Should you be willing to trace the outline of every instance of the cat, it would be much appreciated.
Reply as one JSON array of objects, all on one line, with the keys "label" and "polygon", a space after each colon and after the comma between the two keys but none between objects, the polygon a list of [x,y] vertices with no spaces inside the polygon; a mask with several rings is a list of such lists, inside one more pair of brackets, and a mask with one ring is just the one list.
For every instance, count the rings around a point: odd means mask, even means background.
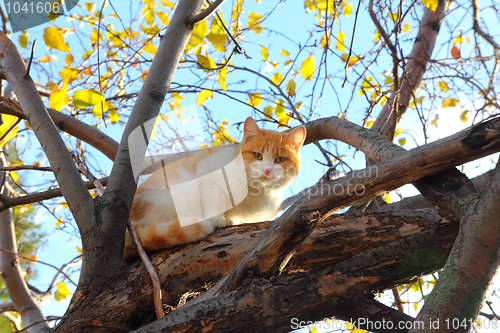
[{"label": "cat", "polygon": [[[137,188],[129,219],[138,235],[144,250],[148,252],[197,241],[212,233],[217,228],[244,223],[267,221],[274,217],[281,203],[284,190],[291,185],[297,176],[301,163],[299,153],[305,139],[306,131],[302,125],[289,133],[283,133],[259,128],[254,119],[250,117],[245,120],[243,139],[240,145],[227,146],[217,150],[205,149],[167,165],[157,170],[142,184]],[[228,186],[222,177],[219,181],[210,180],[207,176],[207,169],[213,169],[215,160],[221,167],[227,165],[224,161],[233,161],[234,169],[224,168]],[[131,236],[127,230],[125,239],[124,258],[127,262],[137,256]],[[184,187],[184,200],[176,199],[177,184]],[[202,177],[209,180],[203,183],[185,182]],[[219,169],[209,175],[222,174]],[[233,170],[245,170],[240,175]],[[220,204],[225,200],[226,204]]]}]

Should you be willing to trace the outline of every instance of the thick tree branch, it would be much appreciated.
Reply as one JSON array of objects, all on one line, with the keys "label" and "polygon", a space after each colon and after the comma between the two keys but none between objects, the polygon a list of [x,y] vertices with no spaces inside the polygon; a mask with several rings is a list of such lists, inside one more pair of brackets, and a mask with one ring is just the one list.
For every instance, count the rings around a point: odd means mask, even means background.
[{"label": "thick tree branch", "polygon": [[[249,277],[245,284],[235,291],[197,303],[189,303],[168,314],[162,319],[135,331],[143,333],[155,330],[187,332],[227,331],[230,324],[237,332],[280,332],[289,330],[292,318],[305,321],[321,320],[332,316],[349,321],[353,315],[377,316],[377,311],[370,309],[362,309],[361,303],[371,299],[372,293],[392,287],[400,283],[406,283],[420,274],[438,269],[444,263],[458,231],[458,224],[441,220],[428,229],[422,224],[413,224],[408,217],[401,220],[375,213],[367,216],[355,216],[360,220],[350,219],[348,215],[330,217],[316,229],[294,258],[292,266],[284,271],[282,275],[267,278]],[[216,256],[217,252],[232,255],[227,249],[234,245],[226,241],[227,245],[221,248],[210,242],[209,253],[198,252],[197,256],[213,255],[224,261],[226,256]],[[396,313],[380,311],[378,316],[399,322],[412,319]],[[382,231],[388,224],[395,233]],[[372,237],[379,238],[374,244],[367,240]],[[432,210],[428,210],[430,222],[432,214],[437,214]],[[163,259],[159,258],[153,261],[160,263]],[[188,266],[178,272],[188,271]],[[179,275],[182,281],[187,277]]]},{"label": "thick tree branch", "polygon": [[[47,110],[51,118],[55,124],[60,130],[76,137],[89,144],[101,152],[111,160],[114,160],[118,147],[118,143],[110,137],[93,127],[77,119],[56,110],[48,108]],[[26,119],[26,115],[15,108],[5,104],[0,104],[0,113],[13,115],[22,119]]]},{"label": "thick tree branch", "polygon": [[220,7],[225,0],[217,0],[210,4],[210,6],[200,13],[195,15],[190,16],[187,20],[189,24],[193,25],[208,18],[215,10]]},{"label": "thick tree branch", "polygon": [[[373,124],[372,129],[379,132],[392,141],[395,128],[406,111],[410,102],[415,95],[422,80],[432,53],[439,32],[440,26],[450,2],[449,0],[442,0],[439,4],[435,12],[424,6],[424,12],[413,48],[408,57],[415,59],[408,62],[400,79],[401,85],[399,92],[397,115],[393,111],[393,101],[398,91],[393,92],[391,98],[386,103]],[[395,90],[399,89],[396,86]]]},{"label": "thick tree branch", "polygon": [[371,197],[376,196],[422,178],[448,169],[452,166],[462,164],[472,159],[492,153],[500,149],[500,118],[496,118],[490,121],[481,124],[442,140],[411,150],[389,160],[382,161],[363,170],[351,172],[344,177],[336,180],[319,183],[316,188],[305,195],[280,216],[254,246],[219,284],[194,301],[197,302],[213,296],[229,292],[239,287],[250,271],[260,276],[269,277],[279,273],[303,241],[318,224],[327,217],[339,210]]},{"label": "thick tree branch", "polygon": [[[468,332],[471,324],[476,318],[483,303],[492,280],[497,271],[500,264],[499,250],[500,237],[500,179],[500,160],[489,185],[477,199],[463,202],[464,207],[461,219],[461,228],[456,242],[438,281],[416,319],[426,322],[425,328],[412,330],[409,332],[448,332],[449,330],[444,323],[457,319],[461,322],[464,321],[468,324],[453,331],[460,332]],[[434,322],[439,319],[442,324],[438,329],[429,327],[430,319]]]},{"label": "thick tree branch", "polygon": [[[345,262],[339,269],[350,275],[366,274],[368,281],[380,281],[380,275],[385,282],[377,284],[364,283],[358,286],[363,289],[359,293],[369,293],[378,288],[384,289],[402,283],[409,282],[412,277],[440,268],[444,263],[458,231],[458,223],[450,223],[448,219],[453,218],[444,211],[427,209],[412,211],[381,213],[332,215],[315,229],[293,258],[290,266],[282,274],[317,270],[324,266]],[[237,226],[221,229],[199,242],[160,251],[149,256],[158,273],[163,292],[163,303],[176,306],[183,294],[197,292],[206,284],[210,285],[220,280],[252,246],[255,241],[264,233],[271,223],[265,222]],[[102,288],[97,298],[99,302],[93,303],[86,315],[90,318],[94,318],[95,322],[78,321],[73,323],[74,330],[90,330],[93,323],[105,331],[106,325],[120,323],[119,332],[137,328],[136,322],[151,322],[156,320],[152,299],[153,293],[149,275],[139,259],[125,266],[117,276],[116,288]],[[425,248],[433,250],[421,254],[421,259],[408,261],[413,265],[401,264],[407,253],[417,252]],[[306,310],[299,315],[300,319],[311,320],[318,317]],[[438,256],[430,255],[433,251],[443,254]],[[302,297],[297,297],[296,301],[308,301]],[[391,260],[395,252],[399,259]],[[402,244],[404,248],[410,246],[403,251],[398,244]],[[328,312],[329,318],[337,312]],[[378,248],[378,253],[369,252]],[[377,257],[377,262],[371,261]],[[365,251],[368,255],[362,256]]]},{"label": "thick tree branch", "polygon": [[[0,270],[11,299],[16,311],[20,313],[24,322],[25,326],[29,326],[41,321],[41,323],[28,329],[28,333],[49,332],[51,331],[45,320],[45,318],[40,310],[37,306],[30,294],[27,285],[22,276],[19,262],[17,254],[17,249],[14,225],[12,218],[12,211],[9,209],[0,212],[0,246],[3,251],[0,251]],[[3,159],[0,159],[0,165],[4,165]],[[4,172],[0,176],[4,178]]]},{"label": "thick tree branch", "polygon": [[67,149],[43,104],[32,80],[26,73],[26,66],[15,46],[4,33],[0,32],[0,77],[7,80],[15,92],[19,100],[20,104],[44,151],[54,172],[56,178],[81,232],[91,227],[89,212],[93,211],[94,204],[91,197],[83,183]]}]

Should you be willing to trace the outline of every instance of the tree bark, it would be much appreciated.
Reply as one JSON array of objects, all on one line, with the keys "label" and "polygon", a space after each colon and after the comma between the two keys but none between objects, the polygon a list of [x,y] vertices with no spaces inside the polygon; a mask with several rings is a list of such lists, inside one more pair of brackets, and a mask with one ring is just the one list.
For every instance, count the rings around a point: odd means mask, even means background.
[{"label": "tree bark", "polygon": [[[303,282],[313,279],[331,284],[331,274],[326,277],[321,276],[323,270],[342,271],[341,277],[347,281],[344,286],[358,290],[356,297],[364,298],[366,294],[410,281],[414,278],[440,268],[444,263],[458,231],[458,225],[450,215],[440,210],[426,209],[422,210],[384,213],[333,215],[320,225],[304,243],[284,272],[286,284],[293,284],[296,278]],[[162,285],[163,303],[175,307],[183,296],[199,293],[225,276],[269,226],[271,222],[265,222],[220,229],[202,241],[161,251],[151,256],[151,260],[158,274]],[[125,331],[138,328],[156,319],[153,303],[153,288],[148,274],[141,261],[137,260],[125,266],[115,279],[112,289],[105,285],[100,287],[94,301],[82,311],[81,319],[65,327],[70,332],[102,331]],[[289,315],[301,316],[300,320],[314,320],[336,315],[336,311],[326,311],[334,298],[341,298],[341,287],[329,299],[327,295],[317,304],[310,304],[302,314],[297,308],[289,313],[280,325],[290,325]],[[260,285],[280,287],[281,282],[274,277],[270,279],[259,279],[244,286],[256,284],[254,293],[261,293]],[[252,313],[266,312],[261,303],[252,303]],[[294,306],[305,306],[306,299],[298,297]],[[228,323],[234,323],[237,317],[228,317]],[[217,304],[216,298],[206,301],[210,304]],[[321,312],[309,311],[316,308],[325,307]],[[244,321],[248,324],[257,318],[249,318]],[[242,288],[237,299],[245,296]],[[257,295],[250,293],[249,300]],[[365,276],[361,281],[359,275]],[[241,309],[237,313],[246,311]]]}]

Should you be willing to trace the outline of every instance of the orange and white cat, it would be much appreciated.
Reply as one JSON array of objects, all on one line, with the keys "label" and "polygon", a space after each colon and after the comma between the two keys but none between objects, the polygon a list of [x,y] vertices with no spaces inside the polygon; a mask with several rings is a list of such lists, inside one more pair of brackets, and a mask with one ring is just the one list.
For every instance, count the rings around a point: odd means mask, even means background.
[{"label": "orange and white cat", "polygon": [[[156,171],[137,189],[129,218],[140,239],[143,248],[148,252],[197,241],[212,233],[214,229],[236,224],[265,221],[274,217],[281,203],[284,190],[292,184],[296,177],[300,167],[299,153],[306,136],[305,128],[301,126],[287,134],[259,128],[255,121],[249,117],[244,124],[244,136],[239,146],[235,145],[216,150],[208,149],[201,150],[190,156],[171,163]],[[214,160],[224,166],[226,160],[236,163],[232,170],[245,170],[239,174],[226,168],[225,181],[215,181],[213,177],[207,181],[191,186],[184,185],[193,183],[186,180],[208,178],[207,171],[214,169]],[[137,256],[131,237],[127,231],[125,240],[124,259],[130,260]],[[177,199],[173,184],[183,185],[184,200]]]}]

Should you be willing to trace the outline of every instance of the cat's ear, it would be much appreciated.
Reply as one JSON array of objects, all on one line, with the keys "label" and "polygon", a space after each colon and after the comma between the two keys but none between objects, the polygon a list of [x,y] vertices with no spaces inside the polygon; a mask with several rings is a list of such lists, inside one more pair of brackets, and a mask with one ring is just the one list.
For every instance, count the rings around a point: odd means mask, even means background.
[{"label": "cat's ear", "polygon": [[296,152],[298,153],[301,147],[302,146],[306,136],[306,132],[305,127],[301,126],[299,126],[291,132],[285,137],[284,142],[293,146],[294,147]]},{"label": "cat's ear", "polygon": [[245,120],[244,127],[244,140],[257,136],[261,136],[262,134],[257,124],[253,118],[249,117]]}]

